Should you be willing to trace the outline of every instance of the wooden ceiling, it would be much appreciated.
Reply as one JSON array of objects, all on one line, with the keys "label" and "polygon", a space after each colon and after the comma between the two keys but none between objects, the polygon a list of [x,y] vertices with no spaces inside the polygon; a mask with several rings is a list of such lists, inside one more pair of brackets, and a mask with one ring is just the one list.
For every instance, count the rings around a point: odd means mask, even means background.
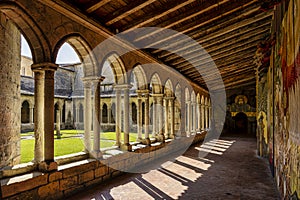
[{"label": "wooden ceiling", "polygon": [[[146,0],[104,0],[100,1],[96,0],[62,0],[66,3],[79,10],[84,14],[93,19],[114,33],[133,30],[142,27],[160,27],[172,29],[187,35],[199,43],[210,55],[219,69],[225,85],[226,89],[231,89],[243,86],[248,86],[253,87],[255,84],[255,67],[253,60],[257,45],[269,33],[270,29],[272,15],[272,11],[267,12],[260,8],[263,4],[261,0]],[[140,34],[135,38],[134,42],[144,42],[148,48],[145,51],[162,62],[178,71],[189,79],[206,88],[206,84],[197,69],[209,65],[207,57],[197,46],[184,44],[186,42],[175,35],[166,37],[160,30],[156,32],[148,33],[144,35]],[[173,48],[175,50],[171,52],[150,48],[155,44],[147,42],[152,40],[154,36],[159,43]],[[209,74],[209,68],[206,68],[208,72],[206,75],[212,82],[215,78],[214,74]],[[176,53],[184,54],[188,58],[189,62],[176,54]]]}]

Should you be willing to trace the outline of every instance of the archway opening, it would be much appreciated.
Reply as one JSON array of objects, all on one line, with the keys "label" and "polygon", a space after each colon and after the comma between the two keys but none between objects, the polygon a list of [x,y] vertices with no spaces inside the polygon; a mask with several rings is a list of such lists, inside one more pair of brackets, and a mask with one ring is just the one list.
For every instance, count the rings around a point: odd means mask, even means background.
[{"label": "archway opening", "polygon": [[246,114],[242,112],[240,112],[236,114],[234,118],[235,122],[235,133],[242,134],[247,134],[248,126],[248,118]]}]

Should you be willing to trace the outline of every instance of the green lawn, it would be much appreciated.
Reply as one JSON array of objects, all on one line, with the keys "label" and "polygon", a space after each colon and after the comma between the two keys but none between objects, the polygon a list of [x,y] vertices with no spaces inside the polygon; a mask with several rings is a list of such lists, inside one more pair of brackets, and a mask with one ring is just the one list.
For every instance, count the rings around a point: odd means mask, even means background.
[{"label": "green lawn", "polygon": [[[54,142],[54,153],[56,157],[59,156],[75,153],[83,151],[84,149],[83,139],[74,137],[75,136],[81,134],[85,133],[84,132],[83,130],[63,130],[61,131],[62,137],[62,139],[55,139]],[[32,139],[29,139],[25,140],[21,140],[21,163],[24,163],[32,161],[34,156],[34,140]],[[105,133],[101,133],[101,139],[100,144],[101,148],[105,148],[113,146],[115,144],[115,140],[116,136],[115,132],[103,132]],[[130,142],[134,142],[137,138],[137,134],[135,133],[130,133]],[[25,133],[21,133],[21,136],[28,136],[33,135],[33,132],[29,132]],[[121,140],[123,140],[123,138],[124,134],[122,132],[121,134]],[[91,144],[93,144],[93,141],[91,141]]]}]

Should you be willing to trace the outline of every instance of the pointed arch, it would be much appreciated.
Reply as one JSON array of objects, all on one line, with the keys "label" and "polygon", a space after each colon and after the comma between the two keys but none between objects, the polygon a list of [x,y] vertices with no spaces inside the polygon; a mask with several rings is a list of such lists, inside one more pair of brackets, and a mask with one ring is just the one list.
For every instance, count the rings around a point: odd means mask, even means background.
[{"label": "pointed arch", "polygon": [[194,104],[196,102],[196,98],[195,91],[192,91],[191,96],[191,100]]},{"label": "pointed arch", "polygon": [[162,92],[162,87],[161,80],[158,74],[156,73],[152,75],[150,83],[151,88],[149,89],[151,89],[153,94],[161,94]]},{"label": "pointed arch", "polygon": [[190,92],[188,88],[186,86],[185,91],[185,99],[186,101],[190,101],[191,100],[190,97]]},{"label": "pointed arch", "polygon": [[164,90],[164,94],[169,97],[170,97],[174,96],[174,92],[172,82],[170,79],[168,79],[165,84]]},{"label": "pointed arch", "polygon": [[132,82],[132,81],[136,81],[136,89],[142,90],[147,89],[148,89],[148,85],[146,75],[144,70],[141,65],[136,65],[133,69],[130,76],[130,81],[131,79],[130,83],[133,85],[135,84],[133,83]]}]

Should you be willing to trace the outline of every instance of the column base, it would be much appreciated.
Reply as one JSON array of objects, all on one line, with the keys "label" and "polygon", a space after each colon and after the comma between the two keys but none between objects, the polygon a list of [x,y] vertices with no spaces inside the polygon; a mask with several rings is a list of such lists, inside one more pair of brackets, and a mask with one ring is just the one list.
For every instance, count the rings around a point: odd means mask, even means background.
[{"label": "column base", "polygon": [[149,146],[150,146],[151,142],[150,138],[145,138],[147,139],[143,139],[142,142],[141,140],[142,144]]},{"label": "column base", "polygon": [[96,151],[92,151],[91,153],[91,156],[96,159],[102,158],[103,154],[100,150]]},{"label": "column base", "polygon": [[175,139],[175,135],[171,135],[173,134],[169,135],[168,139],[169,138],[170,139]]},{"label": "column base", "polygon": [[113,145],[119,147],[121,146],[121,143],[119,142],[117,142]]},{"label": "column base", "polygon": [[137,138],[137,140],[135,141],[139,142],[143,142],[143,139],[141,138]]},{"label": "column base", "polygon": [[44,172],[58,171],[57,170],[58,168],[58,164],[56,162],[52,161],[52,162],[43,161],[39,163],[38,166],[39,171]]},{"label": "column base", "polygon": [[124,151],[132,151],[132,145],[128,144],[121,144],[120,149]]},{"label": "column base", "polygon": [[158,135],[156,136],[156,140],[159,142],[163,142],[164,144],[165,140],[165,136],[162,134],[163,135]]}]

